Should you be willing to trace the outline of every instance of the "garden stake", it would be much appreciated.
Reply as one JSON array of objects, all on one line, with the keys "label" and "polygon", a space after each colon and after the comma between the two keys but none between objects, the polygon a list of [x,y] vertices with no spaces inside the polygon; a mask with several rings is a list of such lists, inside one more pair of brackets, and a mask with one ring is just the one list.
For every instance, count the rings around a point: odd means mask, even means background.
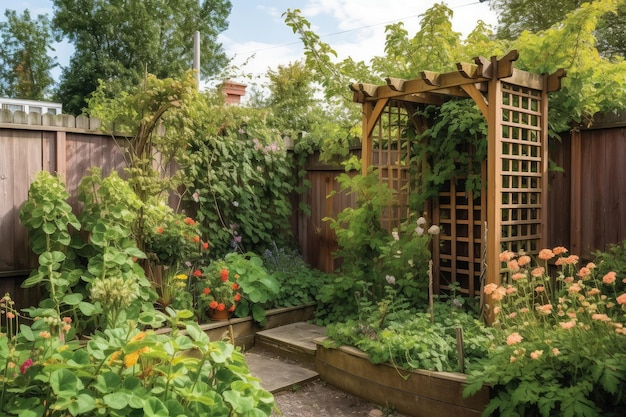
[{"label": "garden stake", "polygon": [[429,262],[429,268],[428,272],[429,280],[429,306],[431,319],[431,323],[434,323],[434,312],[433,291],[433,286],[432,267],[433,265],[432,258]]},{"label": "garden stake", "polygon": [[457,355],[458,363],[461,374],[465,372],[464,367],[464,357],[463,336],[463,332],[462,327],[458,326],[457,325],[456,329]]}]

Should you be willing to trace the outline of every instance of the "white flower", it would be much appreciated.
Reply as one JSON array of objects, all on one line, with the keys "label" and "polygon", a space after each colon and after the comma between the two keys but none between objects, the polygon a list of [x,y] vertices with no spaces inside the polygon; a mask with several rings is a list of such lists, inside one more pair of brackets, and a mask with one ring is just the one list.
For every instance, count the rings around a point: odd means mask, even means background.
[{"label": "white flower", "polygon": [[424,229],[422,227],[418,226],[417,228],[416,226],[415,232],[416,232],[418,236],[422,236],[424,233]]},{"label": "white flower", "polygon": [[386,275],[385,280],[386,278],[387,283],[391,285],[394,285],[396,281],[395,277],[391,275]]},{"label": "white flower", "polygon": [[418,226],[422,226],[426,224],[427,222],[425,218],[423,217],[419,217],[417,220],[417,224]]},{"label": "white flower", "polygon": [[399,239],[399,233],[397,231],[393,231],[392,234],[393,239],[396,241],[400,240]]},{"label": "white flower", "polygon": [[233,201],[233,203],[232,203],[234,207],[238,207],[239,205],[238,201]]},{"label": "white flower", "polygon": [[428,233],[432,235],[438,235],[440,232],[440,227],[436,225],[432,225],[428,230]]},{"label": "white flower", "polygon": [[199,202],[200,195],[197,190],[196,192],[193,193],[192,197],[195,202]]}]

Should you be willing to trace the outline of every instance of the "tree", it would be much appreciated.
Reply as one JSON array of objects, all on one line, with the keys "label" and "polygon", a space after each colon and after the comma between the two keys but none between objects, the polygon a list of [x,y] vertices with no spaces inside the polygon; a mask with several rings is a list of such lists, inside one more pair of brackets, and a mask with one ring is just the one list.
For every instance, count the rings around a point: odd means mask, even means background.
[{"label": "tree", "polygon": [[141,82],[147,73],[153,74],[158,78],[178,77],[193,66],[193,33],[199,30],[201,39],[201,75],[204,80],[217,73],[228,61],[220,43],[216,42],[218,34],[228,27],[227,19],[231,9],[231,2],[227,0],[174,0],[165,2],[160,0],[81,0],[53,0],[55,10],[54,23],[75,47],[75,52],[70,61],[70,66],[63,71],[58,96],[67,111],[76,114],[80,113],[85,104],[85,99],[98,87],[98,80],[104,80],[109,86],[118,85],[113,91],[125,91]]},{"label": "tree", "polygon": [[[535,32],[546,30],[563,19],[569,13],[580,7],[589,0],[546,0],[542,1],[530,0],[494,0],[491,7],[497,11],[499,20],[498,31],[498,37],[506,39],[517,39],[524,30]],[[596,34],[598,51],[605,57],[617,56],[626,57],[626,3],[622,0],[615,0],[614,3],[619,6],[616,12],[609,13],[601,17],[598,25]]]},{"label": "tree", "polygon": [[55,51],[50,45],[56,39],[55,33],[47,16],[41,14],[34,20],[30,17],[30,12],[26,9],[21,16],[12,10],[5,10],[7,22],[0,22],[0,96],[16,98],[40,100],[49,98],[54,81],[50,71],[57,66],[56,59],[48,55],[48,51]]}]

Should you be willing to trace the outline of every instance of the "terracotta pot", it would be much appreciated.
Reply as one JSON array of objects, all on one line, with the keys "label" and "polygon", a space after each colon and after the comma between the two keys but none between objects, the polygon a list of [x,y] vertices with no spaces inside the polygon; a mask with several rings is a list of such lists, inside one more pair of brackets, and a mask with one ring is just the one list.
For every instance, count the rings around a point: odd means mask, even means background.
[{"label": "terracotta pot", "polygon": [[226,309],[222,310],[213,309],[209,308],[208,311],[208,315],[211,320],[215,321],[228,320],[230,317],[232,313]]}]

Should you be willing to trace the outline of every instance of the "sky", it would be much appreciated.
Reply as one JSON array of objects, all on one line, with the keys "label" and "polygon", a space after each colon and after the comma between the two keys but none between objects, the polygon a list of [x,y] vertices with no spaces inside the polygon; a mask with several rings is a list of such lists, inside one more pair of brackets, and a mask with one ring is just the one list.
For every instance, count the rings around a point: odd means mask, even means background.
[{"label": "sky", "polygon": [[[392,23],[403,22],[405,28],[411,35],[419,30],[419,16],[434,4],[441,1],[431,0],[231,0],[232,6],[228,30],[219,35],[219,39],[233,64],[249,74],[260,76],[280,65],[285,65],[303,58],[303,47],[298,37],[285,23],[281,15],[289,9],[299,9],[304,17],[311,23],[311,29],[337,52],[339,60],[350,57],[357,61],[369,62],[372,57],[384,55],[385,26]],[[445,4],[455,12],[452,22],[453,29],[465,36],[473,30],[478,20],[494,26],[497,22],[496,14],[490,9],[489,1],[471,0],[444,0]],[[0,20],[4,20],[4,9],[11,9],[20,13],[25,9],[29,9],[32,17],[42,13],[52,16],[52,0],[0,0],[4,7]],[[68,65],[73,48],[66,43],[55,45],[55,55],[61,67]],[[52,74],[56,78],[61,73],[59,69]]]}]

